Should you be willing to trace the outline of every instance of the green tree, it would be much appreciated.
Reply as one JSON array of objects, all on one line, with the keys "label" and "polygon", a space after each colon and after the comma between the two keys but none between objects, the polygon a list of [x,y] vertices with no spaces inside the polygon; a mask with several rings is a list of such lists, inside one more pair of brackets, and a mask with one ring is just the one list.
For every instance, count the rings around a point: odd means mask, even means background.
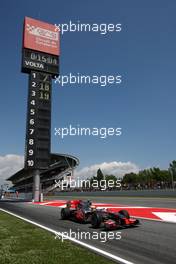
[{"label": "green tree", "polygon": [[99,182],[104,179],[104,176],[100,168],[97,170],[97,181]]},{"label": "green tree", "polygon": [[174,160],[170,163],[169,168],[169,169],[172,174],[174,182],[176,179],[176,160]]},{"label": "green tree", "polygon": [[106,181],[112,180],[114,183],[115,184],[117,180],[117,177],[113,175],[106,175],[105,178]]},{"label": "green tree", "polygon": [[136,174],[132,172],[130,173],[128,173],[124,175],[122,182],[124,184],[129,184],[134,185],[137,181],[137,174]]}]

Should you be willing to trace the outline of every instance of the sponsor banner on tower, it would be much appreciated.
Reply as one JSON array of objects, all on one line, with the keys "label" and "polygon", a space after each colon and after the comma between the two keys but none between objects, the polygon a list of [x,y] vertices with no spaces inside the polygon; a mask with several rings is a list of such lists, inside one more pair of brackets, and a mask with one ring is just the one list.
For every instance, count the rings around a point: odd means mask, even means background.
[{"label": "sponsor banner on tower", "polygon": [[34,19],[27,17],[25,17],[24,24],[24,28],[23,47],[25,48],[43,52],[50,54],[57,55],[58,57],[60,49],[59,44],[59,31],[56,31],[54,25],[50,24]]}]

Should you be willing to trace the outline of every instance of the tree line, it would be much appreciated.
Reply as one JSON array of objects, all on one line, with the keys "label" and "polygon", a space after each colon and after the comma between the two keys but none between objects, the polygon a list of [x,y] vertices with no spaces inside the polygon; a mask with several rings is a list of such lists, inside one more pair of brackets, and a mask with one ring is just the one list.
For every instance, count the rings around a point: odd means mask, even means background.
[{"label": "tree line", "polygon": [[[93,178],[89,178],[90,181],[96,180],[100,182],[100,181],[104,180],[106,181],[110,180],[115,182],[118,180],[116,179],[121,179],[121,189],[127,190],[130,189],[161,189],[172,188],[176,188],[176,159],[169,164],[169,168],[164,170],[159,168],[160,167],[155,167],[142,170],[137,173],[132,172],[126,174],[122,177],[117,177],[113,175],[104,175],[100,168],[97,171],[97,175],[92,177]],[[115,189],[115,187],[114,188],[110,188],[111,190]]]}]

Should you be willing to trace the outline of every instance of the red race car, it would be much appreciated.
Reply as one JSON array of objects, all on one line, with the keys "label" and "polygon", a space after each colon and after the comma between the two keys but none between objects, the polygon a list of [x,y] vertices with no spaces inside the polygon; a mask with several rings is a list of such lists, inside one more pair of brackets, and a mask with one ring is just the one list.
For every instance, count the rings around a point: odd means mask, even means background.
[{"label": "red race car", "polygon": [[136,226],[140,224],[138,219],[132,218],[129,215],[128,211],[124,210],[120,210],[119,212],[113,212],[112,210],[108,209],[96,209],[94,205],[93,207],[91,201],[75,200],[73,201],[68,201],[66,204],[66,208],[62,208],[61,211],[61,219],[65,219],[63,220],[70,219],[78,222],[85,223],[91,223],[93,228],[97,228],[102,227],[107,230],[111,230],[124,227],[129,227]]}]

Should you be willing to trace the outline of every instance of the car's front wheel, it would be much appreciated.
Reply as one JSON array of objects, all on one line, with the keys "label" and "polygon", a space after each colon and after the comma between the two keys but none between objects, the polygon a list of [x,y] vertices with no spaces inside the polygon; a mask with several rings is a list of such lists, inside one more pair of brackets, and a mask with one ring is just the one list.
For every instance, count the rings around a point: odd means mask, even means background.
[{"label": "car's front wheel", "polygon": [[102,215],[98,212],[94,212],[92,215],[91,219],[91,223],[93,228],[99,228],[101,224],[103,221]]}]

